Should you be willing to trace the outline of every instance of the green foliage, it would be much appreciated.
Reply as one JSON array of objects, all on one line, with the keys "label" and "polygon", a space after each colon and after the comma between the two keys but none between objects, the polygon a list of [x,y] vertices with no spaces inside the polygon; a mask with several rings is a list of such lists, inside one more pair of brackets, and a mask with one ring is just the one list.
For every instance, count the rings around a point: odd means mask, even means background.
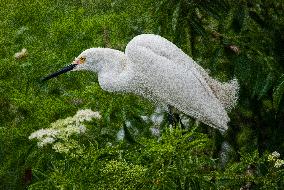
[{"label": "green foliage", "polygon": [[[200,1],[196,0],[144,0],[112,0],[31,1],[0,0],[0,6],[0,161],[0,189],[188,189],[238,189],[242,188],[259,189],[284,189],[283,166],[275,167],[281,163],[281,158],[269,160],[269,152],[276,150],[283,156],[284,144],[283,133],[284,103],[283,99],[284,89],[283,71],[284,51],[283,47],[284,41],[283,32],[284,28],[283,3],[278,1],[242,1],[238,2],[227,0]],[[197,61],[205,68],[211,70],[211,75],[223,81],[237,77],[241,87],[238,107],[230,113],[231,122],[228,132],[223,135],[212,129],[201,125],[194,131],[192,122],[189,130],[169,129],[166,121],[159,127],[161,133],[160,137],[154,137],[149,130],[153,123],[143,121],[140,116],[150,116],[154,109],[152,104],[142,98],[129,94],[111,94],[100,89],[96,75],[86,72],[70,73],[44,84],[40,83],[39,79],[69,63],[84,49],[92,47],[107,47],[123,50],[130,39],[141,33],[157,33],[171,40]],[[86,124],[88,132],[84,135],[73,135],[61,141],[62,145],[73,153],[56,152],[50,145],[39,149],[35,142],[28,139],[31,133],[39,129],[47,128],[57,120],[72,116],[80,109],[90,109],[100,111],[102,118]],[[225,152],[220,144],[225,140],[230,144],[231,149],[226,162],[222,162],[219,155]],[[27,48],[28,55],[18,59],[13,56],[23,48]],[[125,138],[121,141],[117,140],[117,133],[124,131]]]},{"label": "green foliage", "polygon": [[[178,128],[174,129],[167,129],[159,139],[141,137],[136,145],[129,144],[125,141],[120,142],[111,140],[106,140],[100,141],[100,136],[104,136],[103,131],[91,134],[94,128],[100,128],[104,127],[99,124],[97,126],[91,125],[87,125],[88,132],[79,138],[75,136],[70,137],[70,142],[64,142],[69,145],[74,140],[73,149],[81,148],[81,151],[74,151],[69,154],[62,152],[52,151],[52,146],[45,148],[44,152],[45,156],[38,159],[39,162],[49,163],[43,169],[41,164],[33,165],[33,170],[35,178],[29,189],[99,189],[236,189],[242,187],[249,186],[254,189],[277,189],[283,187],[284,168],[283,170],[284,161],[279,159],[279,154],[275,152],[271,154],[264,154],[261,158],[257,151],[250,153],[243,151],[239,162],[228,163],[224,171],[217,167],[218,160],[212,158],[212,142],[206,135],[192,131],[185,131]],[[43,154],[41,150],[36,150],[34,157],[38,153]],[[28,159],[28,162],[32,162],[33,156]],[[275,165],[278,161],[281,165]],[[80,143],[80,147],[76,146]]]},{"label": "green foliage", "polygon": [[273,104],[276,110],[279,110],[279,108],[282,98],[283,100],[284,90],[284,75],[283,73],[279,80],[279,84],[275,87],[273,94]]},{"label": "green foliage", "polygon": [[283,188],[284,171],[274,166],[274,161],[269,159],[273,153],[270,155],[266,153],[261,158],[257,150],[251,153],[241,152],[241,158],[240,162],[237,162],[227,167],[222,176],[218,176],[219,179],[217,183],[218,189],[236,189],[241,186],[246,187],[252,189],[279,189]]},{"label": "green foliage", "polygon": [[[166,189],[179,188],[186,189],[190,186],[198,186],[200,190],[212,185],[210,181],[212,178],[210,171],[214,170],[214,161],[207,156],[210,152],[210,142],[206,135],[193,132],[187,132],[177,129],[172,130],[168,130],[161,136],[159,141],[155,138],[150,139],[144,137],[139,139],[139,145],[133,146],[124,142],[116,142],[112,141],[101,144],[97,140],[104,133],[98,133],[94,136],[85,136],[84,139],[77,139],[73,136],[74,141],[79,142],[83,148],[83,153],[75,151],[71,154],[60,153],[46,149],[50,157],[56,158],[56,160],[49,160],[50,166],[44,169],[45,176],[41,176],[42,168],[32,168],[37,178],[29,188],[34,189],[46,188],[65,189],[73,188],[80,189],[88,189],[92,188],[99,189]],[[89,125],[87,129],[92,130],[93,125]],[[102,126],[94,126],[97,128]]]}]

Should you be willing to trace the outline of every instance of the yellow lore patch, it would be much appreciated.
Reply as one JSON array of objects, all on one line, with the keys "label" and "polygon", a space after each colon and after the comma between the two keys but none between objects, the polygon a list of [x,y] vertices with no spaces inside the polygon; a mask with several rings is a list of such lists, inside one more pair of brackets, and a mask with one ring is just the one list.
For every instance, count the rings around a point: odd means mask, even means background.
[{"label": "yellow lore patch", "polygon": [[79,59],[79,63],[82,64],[85,62],[86,58],[87,57],[80,57]]}]

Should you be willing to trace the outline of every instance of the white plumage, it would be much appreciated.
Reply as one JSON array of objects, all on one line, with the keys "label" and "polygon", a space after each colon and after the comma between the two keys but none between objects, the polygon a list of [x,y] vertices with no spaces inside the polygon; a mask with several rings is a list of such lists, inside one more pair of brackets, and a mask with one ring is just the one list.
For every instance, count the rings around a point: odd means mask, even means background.
[{"label": "white plumage", "polygon": [[202,122],[223,131],[227,129],[227,124],[230,120],[226,110],[230,110],[237,102],[238,84],[236,78],[228,83],[222,83],[210,77],[206,71],[180,49],[168,40],[157,35],[148,34],[145,34],[134,37],[128,44],[124,53],[117,50],[106,48],[94,48],[88,49],[81,53],[73,62],[74,67],[73,70],[91,70],[98,73],[98,78],[100,86],[105,90],[113,92],[117,91],[126,92],[130,92],[147,98],[161,105],[166,109],[168,104],[182,112],[197,119]]}]

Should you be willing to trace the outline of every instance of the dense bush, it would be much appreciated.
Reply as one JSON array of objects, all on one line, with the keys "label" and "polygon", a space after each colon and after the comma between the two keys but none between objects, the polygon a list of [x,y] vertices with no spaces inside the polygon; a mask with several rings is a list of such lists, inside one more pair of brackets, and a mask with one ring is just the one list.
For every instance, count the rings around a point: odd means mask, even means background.
[{"label": "dense bush", "polygon": [[[284,26],[283,3],[276,1],[246,1],[216,0],[212,1],[180,0],[141,1],[135,0],[106,0],[34,1],[30,0],[18,1],[8,1],[0,0],[0,6],[0,152],[0,189],[193,189],[284,189],[284,176],[283,167],[284,143],[284,121],[283,32]],[[107,47],[123,50],[130,39],[141,33],[156,33],[168,38],[196,60],[214,76],[223,82],[237,76],[241,86],[238,106],[230,114],[231,121],[229,130],[224,135],[183,115],[190,122],[186,129],[170,129],[166,121],[156,123],[154,118],[163,118],[163,113],[154,113],[154,105],[139,97],[129,94],[113,94],[101,90],[93,73],[86,72],[70,73],[46,83],[40,83],[40,78],[71,62],[82,50],[92,47]],[[52,123],[74,115],[77,110],[90,109],[99,111],[102,117],[83,124],[86,128],[86,133],[77,133],[46,140],[51,143],[39,148],[36,139],[28,139],[32,133],[41,129],[51,128]],[[20,52],[25,47],[27,52],[14,56],[16,52]],[[52,147],[57,142],[57,148]]]}]

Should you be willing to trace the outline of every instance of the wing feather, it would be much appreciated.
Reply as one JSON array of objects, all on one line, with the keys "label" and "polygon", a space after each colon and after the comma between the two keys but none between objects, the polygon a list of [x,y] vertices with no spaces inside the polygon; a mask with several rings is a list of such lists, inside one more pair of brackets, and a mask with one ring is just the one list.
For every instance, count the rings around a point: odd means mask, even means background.
[{"label": "wing feather", "polygon": [[174,62],[165,56],[158,54],[148,47],[144,47],[138,44],[133,43],[129,43],[126,49],[125,53],[132,63],[132,69],[135,73],[136,79],[135,83],[140,87],[134,89],[135,93],[139,94],[145,97],[174,107],[188,115],[189,115],[211,126],[219,129],[223,131],[227,129],[227,125],[229,118],[224,108],[212,91],[200,73],[196,69]]},{"label": "wing feather", "polygon": [[221,82],[209,76],[209,74],[199,65],[190,57],[187,55],[179,48],[174,44],[166,39],[160,36],[152,34],[143,34],[135,37],[129,44],[135,45],[139,45],[150,49],[157,54],[165,57],[177,64],[183,65],[191,70],[196,73],[204,79],[201,83],[206,82],[213,92],[214,94],[226,110],[229,111],[236,105],[238,97],[238,93],[239,87],[238,83],[236,79],[234,79],[228,82]]}]

